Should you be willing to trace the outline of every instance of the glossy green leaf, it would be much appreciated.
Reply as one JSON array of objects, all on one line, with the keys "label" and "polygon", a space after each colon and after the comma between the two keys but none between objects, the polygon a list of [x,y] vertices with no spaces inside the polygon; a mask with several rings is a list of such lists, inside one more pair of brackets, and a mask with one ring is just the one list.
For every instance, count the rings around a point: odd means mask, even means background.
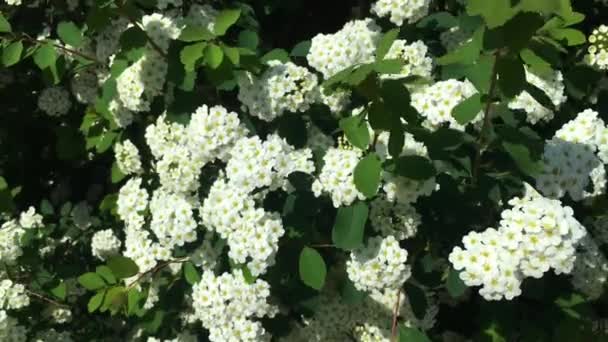
[{"label": "glossy green leaf", "polygon": [[357,202],[351,206],[339,208],[336,217],[332,233],[332,240],[336,247],[346,250],[351,250],[362,246],[365,227],[367,221],[369,209],[366,203],[362,202]]},{"label": "glossy green leaf", "polygon": [[259,38],[258,34],[254,31],[248,30],[244,30],[239,33],[238,40],[238,46],[241,47],[249,49],[253,51],[255,51],[257,48],[259,44]]},{"label": "glossy green leaf", "polygon": [[347,139],[352,145],[361,149],[366,149],[370,142],[370,133],[368,127],[367,122],[358,116],[354,116],[340,120],[339,125],[344,132]]},{"label": "glossy green leaf", "polygon": [[69,22],[63,21],[58,24],[57,29],[57,33],[61,40],[65,43],[74,47],[78,47],[82,44],[84,39],[81,31],[73,22]]},{"label": "glossy green leaf", "polygon": [[304,247],[301,252],[299,258],[299,272],[300,278],[304,284],[314,289],[319,290],[324,286],[327,270],[325,262],[323,258],[314,248]]},{"label": "glossy green leaf", "polygon": [[473,64],[479,57],[482,50],[484,31],[483,27],[478,29],[477,29],[470,41],[465,43],[459,47],[443,56],[437,59],[438,64],[442,65],[455,64]]},{"label": "glossy green leaf", "polygon": [[87,305],[88,312],[91,313],[95,311],[100,307],[104,300],[105,295],[107,291],[108,290],[104,289],[95,294],[95,295],[91,297]]},{"label": "glossy green leaf", "polygon": [[404,325],[400,325],[398,334],[399,338],[399,342],[432,342],[425,333],[414,327],[407,327]]},{"label": "glossy green leaf", "polygon": [[265,63],[270,62],[268,61],[276,60],[285,63],[289,61],[290,61],[289,55],[288,52],[282,49],[273,49],[265,54],[261,57],[260,62]]},{"label": "glossy green leaf", "polygon": [[526,83],[526,73],[522,62],[519,58],[509,57],[503,57],[497,59],[496,65],[496,69],[498,76],[498,84],[500,89],[505,96],[509,98],[513,98],[521,93],[525,89]]},{"label": "glossy green leaf", "polygon": [[217,69],[222,63],[224,56],[222,49],[218,46],[212,43],[211,43],[206,46],[204,53],[204,58],[207,66],[208,66],[212,69]]},{"label": "glossy green leaf", "polygon": [[114,284],[118,281],[117,280],[112,271],[109,267],[104,265],[99,265],[101,266],[96,267],[96,273],[102,277],[108,284]]},{"label": "glossy green leaf", "polygon": [[467,288],[463,281],[460,279],[459,272],[452,268],[449,268],[448,275],[446,282],[446,287],[448,292],[453,298],[457,298],[463,295]]},{"label": "glossy green leaf", "polygon": [[220,12],[215,19],[214,28],[214,32],[217,36],[221,36],[225,34],[230,27],[236,23],[239,18],[241,13],[241,9],[228,9]]},{"label": "glossy green leaf", "polygon": [[469,0],[466,4],[467,13],[472,16],[479,15],[484,19],[487,24],[488,28],[494,28],[505,24],[516,12],[511,5],[511,0],[495,0],[491,1],[483,0]]},{"label": "glossy green leaf", "polygon": [[501,144],[505,150],[511,157],[515,162],[519,169],[524,173],[528,175],[533,177],[539,174],[542,170],[542,163],[538,161],[534,161],[531,156],[529,149],[525,145],[519,144],[511,143],[506,141]]},{"label": "glossy green leaf", "polygon": [[460,103],[452,109],[452,115],[456,120],[459,123],[463,125],[471,121],[476,118],[479,113],[482,109],[481,94],[477,93],[466,99]]},{"label": "glossy green leaf", "polygon": [[203,53],[207,44],[207,43],[203,42],[194,44],[183,47],[180,53],[180,60],[184,66],[185,71],[194,71],[197,63],[203,56]]},{"label": "glossy green leaf", "polygon": [[121,279],[128,278],[136,275],[139,271],[138,267],[132,259],[122,256],[116,256],[108,260],[107,265],[112,271],[116,278]]},{"label": "glossy green leaf", "polygon": [[0,13],[0,33],[11,32],[12,30],[11,26],[7,19],[6,19],[2,13]]},{"label": "glossy green leaf", "polygon": [[372,198],[377,194],[380,182],[382,169],[382,164],[376,153],[370,153],[365,158],[361,159],[355,168],[353,175],[356,188],[359,191],[368,198]]},{"label": "glossy green leaf", "polygon": [[183,265],[183,270],[184,276],[186,280],[190,285],[194,285],[200,281],[201,277],[198,271],[192,262],[185,262]]},{"label": "glossy green leaf", "polygon": [[49,290],[52,295],[61,300],[65,300],[66,299],[67,291],[67,287],[65,283],[66,282],[60,282],[57,286]]},{"label": "glossy green leaf", "polygon": [[8,67],[13,65],[19,62],[21,58],[21,56],[23,49],[23,45],[21,41],[16,41],[11,43],[3,49],[2,54],[2,62],[4,66]]},{"label": "glossy green leaf", "polygon": [[425,157],[413,155],[407,156],[402,156],[396,159],[395,164],[395,168],[394,172],[399,175],[408,178],[415,180],[425,180],[435,176],[436,170],[431,161]]},{"label": "glossy green leaf", "polygon": [[312,43],[308,40],[299,43],[295,45],[293,49],[291,50],[290,55],[294,57],[305,57],[308,53],[310,49]]},{"label": "glossy green leaf", "polygon": [[102,288],[106,286],[106,284],[102,278],[97,274],[93,272],[88,272],[78,277],[78,282],[85,288],[89,290],[96,290]]},{"label": "glossy green leaf", "polygon": [[395,40],[398,36],[400,31],[398,27],[385,33],[380,40],[377,46],[376,51],[376,58],[378,61],[384,59],[384,58],[390,49],[393,44]]},{"label": "glossy green leaf", "polygon": [[216,36],[206,28],[204,27],[192,25],[186,25],[180,34],[178,40],[188,42],[207,41],[212,39]]},{"label": "glossy green leaf", "polygon": [[57,59],[57,55],[55,49],[55,47],[50,44],[42,44],[36,51],[33,57],[35,64],[42,70],[55,65]]}]

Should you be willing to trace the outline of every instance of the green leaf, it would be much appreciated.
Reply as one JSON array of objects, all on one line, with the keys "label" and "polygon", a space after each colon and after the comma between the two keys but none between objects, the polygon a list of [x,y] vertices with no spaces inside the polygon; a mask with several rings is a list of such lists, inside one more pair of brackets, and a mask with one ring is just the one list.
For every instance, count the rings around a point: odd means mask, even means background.
[{"label": "green leaf", "polygon": [[106,284],[103,280],[98,274],[92,272],[88,272],[78,277],[78,282],[85,288],[89,290],[96,290],[102,288],[106,286]]},{"label": "green leaf", "polygon": [[299,258],[299,272],[300,278],[304,284],[314,289],[319,290],[324,286],[327,269],[323,257],[314,249],[308,247],[304,247],[301,252]]},{"label": "green leaf", "polygon": [[6,19],[2,13],[0,13],[0,33],[11,32],[12,30],[11,26],[7,19]]},{"label": "green leaf", "polygon": [[60,282],[58,285],[50,290],[50,293],[61,300],[65,300],[67,292],[67,287],[65,283],[66,282]]},{"label": "green leaf", "polygon": [[458,26],[458,19],[450,13],[446,12],[438,12],[429,15],[419,21],[416,25],[417,28],[421,28],[439,30],[443,31],[449,29],[453,27]]},{"label": "green leaf", "polygon": [[42,70],[46,69],[46,68],[54,66],[56,64],[57,56],[55,49],[52,45],[47,43],[48,44],[42,44],[36,51],[33,57],[35,64]]},{"label": "green leaf", "polygon": [[404,286],[404,290],[413,312],[416,318],[420,320],[424,319],[428,306],[428,302],[425,293],[421,288],[410,283],[406,283]]},{"label": "green leaf", "polygon": [[127,176],[121,171],[116,162],[115,161],[112,165],[111,172],[111,180],[113,184],[119,183],[122,180]]},{"label": "green leaf", "polygon": [[116,256],[107,261],[107,265],[112,271],[115,276],[119,279],[129,278],[137,274],[139,270],[137,266],[134,261],[129,258],[122,256]]},{"label": "green leaf", "polygon": [[96,267],[96,273],[102,277],[108,284],[114,284],[118,281],[117,280],[112,271],[108,266],[104,265],[99,265],[101,266]]},{"label": "green leaf", "polygon": [[400,125],[399,114],[387,109],[384,103],[380,102],[374,102],[369,106],[368,113],[368,117],[369,123],[372,128],[376,130],[381,130],[390,131],[391,129]]},{"label": "green leaf", "polygon": [[95,295],[91,297],[87,305],[88,313],[92,313],[98,309],[101,305],[104,299],[105,295],[107,291],[108,290],[104,289],[95,294]]},{"label": "green leaf", "polygon": [[407,327],[404,325],[399,326],[399,342],[431,342],[427,335],[423,332],[414,327]]},{"label": "green leaf", "polygon": [[107,292],[101,308],[102,312],[109,309],[113,315],[115,313],[119,310],[128,302],[127,292],[124,286],[116,286],[111,288]]},{"label": "green leaf", "polygon": [[201,277],[199,273],[195,267],[193,263],[188,261],[183,264],[183,270],[184,276],[186,280],[190,285],[194,285],[200,281]]},{"label": "green leaf", "polygon": [[139,311],[139,303],[142,298],[142,293],[138,290],[135,288],[130,288],[127,294],[127,311],[128,315],[131,315]]},{"label": "green leaf", "polygon": [[520,13],[511,19],[503,26],[487,31],[484,37],[484,46],[488,49],[496,49],[504,47],[508,47],[511,51],[516,52],[527,46],[534,35],[543,25],[545,21],[540,15],[533,13]]},{"label": "green leaf", "polygon": [[52,205],[50,201],[47,199],[43,199],[41,202],[40,208],[40,212],[44,215],[52,215],[54,214],[54,210]]},{"label": "green leaf", "polygon": [[498,76],[498,84],[500,89],[506,97],[513,98],[520,94],[525,88],[527,82],[526,79],[525,69],[520,59],[515,57],[499,57],[496,63],[496,69]]},{"label": "green leaf", "polygon": [[203,57],[203,52],[207,44],[207,43],[203,42],[194,44],[183,47],[180,53],[180,60],[184,66],[185,71],[194,71],[197,61]]},{"label": "green leaf", "polygon": [[472,64],[478,59],[480,54],[482,50],[484,33],[484,29],[485,28],[481,27],[476,30],[472,37],[471,41],[465,43],[461,46],[445,55],[437,59],[438,64],[442,65],[455,64]]},{"label": "green leaf", "polygon": [[241,13],[241,9],[228,9],[220,12],[217,16],[215,20],[214,27],[214,33],[218,36],[223,36],[230,27],[236,23],[239,18]]},{"label": "green leaf", "polygon": [[[458,64],[451,65],[451,67],[456,68],[458,72],[462,71],[462,76],[465,76],[476,88],[481,94],[487,94],[490,88],[494,64],[495,59],[493,55],[483,55],[473,64],[466,66],[456,65]],[[459,74],[457,78],[461,77]]]},{"label": "green leaf", "polygon": [[563,42],[568,46],[574,46],[581,45],[586,43],[586,37],[584,33],[578,30],[570,28],[566,28],[562,29],[556,29],[549,31],[550,34],[555,40]]},{"label": "green leaf", "polygon": [[96,149],[97,153],[102,153],[106,151],[111,147],[118,135],[118,133],[110,131],[103,133],[100,138],[96,145]]},{"label": "green leaf", "polygon": [[516,12],[511,6],[511,0],[494,0],[490,1],[486,0],[468,0],[466,7],[467,13],[472,16],[479,15],[484,19],[487,24],[488,28],[494,28],[505,24]]},{"label": "green leaf", "polygon": [[212,39],[215,37],[213,33],[208,30],[207,28],[200,26],[187,25],[181,32],[178,40],[186,42],[207,41]]},{"label": "green leaf", "polygon": [[239,66],[240,62],[240,56],[239,49],[232,47],[222,45],[222,47],[224,54],[230,61],[234,66]]},{"label": "green leaf", "polygon": [[257,48],[259,44],[259,38],[258,34],[254,31],[248,30],[244,30],[239,33],[238,40],[238,46],[241,47],[249,49],[253,51],[255,51]]},{"label": "green leaf", "polygon": [[308,40],[299,43],[295,45],[293,49],[291,50],[290,55],[294,57],[305,57],[309,52],[312,43]]},{"label": "green leaf", "polygon": [[541,89],[530,83],[526,83],[525,91],[529,93],[533,98],[543,106],[551,110],[555,111],[555,106],[552,101],[550,97]]},{"label": "green leaf", "polygon": [[539,174],[542,170],[542,163],[539,161],[533,161],[529,149],[525,145],[507,142],[506,141],[501,144],[505,150],[512,158],[515,162],[519,169],[526,174],[533,177]]},{"label": "green leaf", "polygon": [[2,55],[2,62],[4,66],[8,67],[13,65],[19,62],[23,49],[23,45],[21,41],[13,42],[4,48]]},{"label": "green leaf", "polygon": [[395,40],[398,36],[400,31],[398,27],[385,33],[382,37],[377,46],[376,51],[376,60],[379,61],[383,59],[386,55],[392,46]]},{"label": "green leaf", "polygon": [[459,276],[459,272],[452,268],[450,268],[448,272],[448,276],[446,282],[446,286],[447,290],[451,297],[457,298],[463,295],[467,287]]},{"label": "green leaf", "polygon": [[72,22],[68,22],[64,21],[59,23],[57,29],[57,33],[61,40],[65,43],[74,47],[78,47],[82,44],[83,40],[83,36],[81,30]]},{"label": "green leaf", "polygon": [[222,49],[218,46],[210,42],[205,49],[204,56],[206,64],[212,69],[217,69],[222,63],[224,56]]},{"label": "green leaf", "polygon": [[5,179],[3,178],[5,177],[0,176],[0,191],[4,190],[8,188],[8,185]]},{"label": "green leaf", "polygon": [[358,202],[350,206],[339,208],[336,217],[332,233],[332,240],[336,247],[346,250],[351,250],[360,247],[363,243],[364,232],[369,210],[367,204],[363,202]]},{"label": "green leaf", "polygon": [[374,197],[377,193],[381,178],[382,164],[376,153],[371,153],[364,158],[361,159],[355,168],[353,173],[354,181],[357,189],[368,198]]},{"label": "green leaf", "polygon": [[376,72],[380,74],[399,74],[403,67],[405,61],[398,59],[387,59],[383,60],[379,60],[374,63],[373,67]]},{"label": "green leaf", "polygon": [[481,94],[477,93],[466,99],[460,103],[452,109],[452,115],[458,123],[463,125],[469,122],[475,118],[479,113],[482,109]]},{"label": "green leaf", "polygon": [[405,133],[403,129],[399,126],[391,130],[390,133],[388,145],[388,151],[390,155],[395,158],[399,157],[403,151],[403,147],[405,142]]},{"label": "green leaf", "polygon": [[260,60],[261,63],[266,63],[273,60],[277,60],[283,63],[289,62],[290,60],[288,52],[282,49],[273,49],[267,53],[262,56]]},{"label": "green leaf", "polygon": [[408,156],[402,156],[396,159],[395,164],[395,173],[401,176],[415,180],[426,180],[436,175],[436,170],[431,161],[425,157],[413,155]]},{"label": "green leaf", "polygon": [[536,54],[533,50],[529,49],[524,49],[520,51],[520,56],[522,60],[526,63],[533,73],[540,75],[550,75],[553,71],[551,67],[551,64],[544,59],[540,56]]},{"label": "green leaf", "polygon": [[349,142],[354,146],[364,150],[367,148],[370,142],[370,134],[367,123],[362,118],[357,116],[352,117],[344,118],[340,120],[339,125]]},{"label": "green leaf", "polygon": [[122,33],[119,39],[120,45],[123,51],[128,51],[145,47],[148,42],[147,34],[138,26],[133,26],[122,32]]}]

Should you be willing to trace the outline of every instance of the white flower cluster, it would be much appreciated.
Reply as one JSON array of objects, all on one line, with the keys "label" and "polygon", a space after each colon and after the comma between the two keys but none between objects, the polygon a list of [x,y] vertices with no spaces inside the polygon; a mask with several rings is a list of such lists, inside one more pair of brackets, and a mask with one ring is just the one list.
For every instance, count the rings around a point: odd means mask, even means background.
[{"label": "white flower cluster", "polygon": [[487,300],[511,299],[521,294],[521,282],[526,277],[540,278],[551,268],[558,274],[571,272],[576,258],[576,247],[582,237],[586,236],[586,229],[574,218],[572,208],[562,206],[560,201],[544,198],[526,183],[526,192],[524,198],[515,197],[508,202],[513,208],[502,211],[499,229],[489,228],[480,233],[473,231],[463,237],[464,250],[456,246],[448,257],[456,270],[462,270],[460,277],[467,286],[483,286],[478,292]]},{"label": "white flower cluster", "polygon": [[0,310],[0,340],[10,342],[23,342],[27,341],[27,330],[24,326],[18,325],[18,321],[12,317],[8,316],[5,310]]},{"label": "white flower cluster", "polygon": [[121,246],[121,241],[116,237],[111,229],[106,229],[95,233],[92,238],[91,243],[92,254],[101,260],[105,260],[110,257],[118,254]]},{"label": "white flower cluster", "polygon": [[417,232],[418,227],[421,222],[421,217],[409,203],[395,202],[391,202],[387,200],[385,195],[381,195],[372,201],[369,216],[370,222],[374,230],[379,233],[384,237],[391,236],[398,240],[403,240],[414,236]]},{"label": "white flower cluster", "polygon": [[121,16],[111,21],[111,24],[104,28],[100,33],[95,36],[95,55],[99,61],[106,61],[117,52],[120,46],[119,38],[123,31],[125,31],[129,25],[129,20]]},{"label": "white flower cluster", "polygon": [[308,149],[296,150],[283,139],[275,134],[271,134],[263,141],[257,136],[246,138],[242,138],[236,142],[231,152],[231,157],[226,167],[226,174],[231,183],[247,192],[258,188],[267,187],[271,190],[281,188],[288,190],[286,178],[290,173],[297,171],[308,173],[314,172],[314,165],[311,160],[312,152]]},{"label": "white flower cluster", "polygon": [[205,28],[211,32],[215,31],[214,30],[215,22],[217,16],[219,12],[209,5],[205,4],[206,5],[193,4],[190,8],[188,14],[184,19],[185,24],[195,26],[201,27]]},{"label": "white flower cluster", "polygon": [[362,291],[369,291],[376,290],[381,291],[385,289],[399,289],[403,284],[411,275],[411,268],[405,264],[408,254],[406,250],[402,249],[394,236],[390,235],[384,238],[380,237],[373,237],[368,240],[365,246],[351,252],[350,259],[347,261],[346,268],[348,275],[356,288]]},{"label": "white flower cluster", "polygon": [[594,29],[588,40],[590,44],[588,48],[588,53],[585,57],[586,62],[590,65],[596,67],[600,70],[608,70],[608,25],[600,25],[598,28]]},{"label": "white flower cluster", "polygon": [[136,146],[129,140],[125,140],[125,141],[117,143],[114,146],[115,157],[117,165],[121,172],[126,175],[142,173],[142,167],[139,152]]},{"label": "white flower cluster", "polygon": [[19,224],[22,228],[28,229],[39,228],[43,227],[43,217],[39,214],[37,214],[34,207],[30,206],[27,211],[20,213]]},{"label": "white flower cluster", "polygon": [[[451,79],[449,80],[436,82],[435,84],[421,88],[417,91],[413,92],[411,96],[411,104],[425,119],[422,125],[431,130],[436,130],[444,124],[449,124],[449,127],[458,130],[464,130],[466,126],[460,125],[452,115],[452,111],[457,105],[477,92],[474,86],[468,80],[462,81]],[[474,123],[481,121],[484,114],[480,111],[471,122]]]},{"label": "white flower cluster", "polygon": [[590,235],[586,235],[580,242],[579,249],[572,273],[572,280],[574,287],[583,293],[589,298],[593,299],[597,299],[603,294],[604,288],[608,280],[608,261],[599,248],[598,245]]},{"label": "white flower cluster", "polygon": [[192,300],[196,316],[201,320],[203,326],[210,331],[209,339],[214,342],[235,341],[270,341],[270,337],[265,330],[260,322],[256,320],[265,317],[274,317],[278,309],[268,304],[267,299],[270,295],[270,287],[265,281],[258,279],[252,284],[247,283],[241,271],[236,269],[232,274],[225,273],[217,277],[211,272],[204,272],[201,281],[193,286]]},{"label": "white flower cluster", "polygon": [[63,88],[58,86],[46,88],[40,93],[38,100],[38,106],[40,110],[44,112],[51,117],[55,117],[62,116],[68,113],[70,109],[71,105],[70,95],[68,91]]},{"label": "white flower cluster", "polygon": [[195,241],[197,237],[196,231],[197,223],[194,218],[193,208],[193,204],[184,196],[165,191],[163,188],[158,188],[154,193],[150,202],[150,210],[152,217],[150,224],[150,228],[163,246],[171,249],[175,246],[182,246],[186,243]]},{"label": "white flower cluster", "polygon": [[371,11],[379,17],[390,16],[390,21],[398,26],[402,26],[404,22],[413,23],[427,15],[429,11],[430,0],[379,0],[372,5]]},{"label": "white flower cluster", "polygon": [[[549,98],[554,106],[558,109],[567,99],[565,92],[565,88],[563,82],[563,76],[560,71],[556,71],[551,75],[546,75],[541,77],[531,72],[526,69],[526,76],[527,82],[535,86],[544,92]],[[519,110],[524,110],[527,114],[526,119],[530,124],[535,124],[541,121],[548,122],[553,119],[554,113],[549,109],[542,105],[527,92],[524,91],[514,98],[508,105],[510,109]]]},{"label": "white flower cluster", "polygon": [[[568,122],[556,132],[554,137],[546,143],[543,156],[545,167],[542,173],[536,177],[536,183],[540,192],[549,197],[556,198],[561,198],[567,193],[571,199],[578,201],[604,193],[606,189],[606,172],[604,166],[605,160],[598,154],[598,150],[605,150],[607,144],[601,140],[605,137],[606,125],[597,112],[588,109],[578,114],[576,118]],[[587,191],[591,184],[592,192]]]},{"label": "white flower cluster", "polygon": [[362,156],[362,152],[360,149],[339,147],[337,148],[331,148],[327,150],[323,158],[324,163],[321,172],[316,180],[312,183],[312,191],[317,198],[324,193],[330,194],[334,207],[338,207],[352,204],[357,199],[363,200],[365,196],[357,190],[354,181],[353,173],[355,168]]},{"label": "white flower cluster", "polygon": [[318,99],[318,83],[317,76],[304,67],[298,66],[290,62],[284,63],[275,60],[268,62],[269,67],[259,78],[249,73],[244,73],[238,79],[239,89],[238,98],[251,115],[269,122],[282,115],[286,112],[304,112]]},{"label": "white flower cluster", "polygon": [[323,88],[324,87],[319,87],[320,102],[324,104],[329,107],[331,113],[335,115],[341,114],[348,106],[350,103],[351,90],[337,89],[330,93]]},{"label": "white flower cluster", "polygon": [[[408,203],[415,203],[419,197],[428,196],[438,188],[434,177],[423,181],[414,180],[389,173],[390,172],[383,172],[383,181],[382,190],[386,193],[386,197],[389,202]],[[422,143],[415,140],[412,134],[405,132],[404,145],[400,156],[419,156],[428,157],[428,152],[426,146]],[[390,159],[391,157],[388,152],[389,133],[383,132],[378,137],[375,149],[382,160]]]},{"label": "white flower cluster", "polygon": [[395,40],[391,46],[384,59],[399,59],[404,61],[404,64],[399,74],[391,75],[383,75],[384,78],[399,78],[414,75],[424,77],[430,77],[432,71],[433,63],[432,59],[428,55],[428,47],[423,41],[419,40],[407,45],[407,40]]},{"label": "white flower cluster", "polygon": [[22,255],[21,242],[21,238],[26,231],[13,219],[2,224],[0,228],[0,261],[9,264],[14,264],[17,258]]},{"label": "white flower cluster", "polygon": [[18,6],[22,4],[22,0],[5,0],[8,5],[14,6]]},{"label": "white flower cluster", "polygon": [[8,279],[3,279],[0,283],[0,309],[8,310],[9,309],[19,309],[29,305],[30,303],[30,299],[27,295],[25,291],[25,287],[21,284],[14,283]]},{"label": "white flower cluster", "polygon": [[330,77],[342,70],[359,63],[365,63],[373,61],[375,53],[376,45],[382,32],[373,20],[369,19],[351,21],[345,24],[343,28],[334,34],[319,34],[312,38],[310,50],[306,57],[309,65],[313,68],[322,73],[325,79]]},{"label": "white flower cluster", "polygon": [[144,211],[147,209],[149,196],[146,190],[141,187],[142,183],[142,178],[132,178],[123,185],[119,191],[117,202],[117,212],[119,216],[125,223],[127,229],[132,228],[139,229],[144,223]]}]

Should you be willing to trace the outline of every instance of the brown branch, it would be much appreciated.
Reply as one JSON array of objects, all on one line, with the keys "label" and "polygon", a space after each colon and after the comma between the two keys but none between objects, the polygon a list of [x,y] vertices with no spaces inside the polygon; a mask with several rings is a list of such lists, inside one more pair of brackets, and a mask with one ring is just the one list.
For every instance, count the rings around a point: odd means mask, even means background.
[{"label": "brown branch", "polygon": [[65,308],[69,308],[69,306],[65,304],[60,303],[54,300],[37,293],[32,291],[28,289],[25,289],[25,293],[26,291],[28,294],[41,300],[52,304],[57,306]]},{"label": "brown branch", "polygon": [[399,289],[397,294],[397,298],[394,309],[392,318],[391,337],[391,342],[396,342],[397,340],[397,319],[398,321],[400,303],[401,289]]},{"label": "brown branch", "polygon": [[44,40],[35,39],[25,33],[22,33],[18,35],[13,35],[13,39],[20,39],[24,40],[33,44],[49,44],[56,48],[66,52],[83,58],[89,60],[98,64],[104,64],[95,57],[86,54],[76,50],[68,48],[62,45],[56,43],[52,41],[44,39]]},{"label": "brown branch", "polygon": [[316,245],[311,245],[311,247],[318,248],[332,248],[336,246],[332,244],[314,244]]},{"label": "brown branch", "polygon": [[181,263],[185,262],[189,260],[189,257],[184,257],[186,258],[171,260],[158,265],[147,271],[142,273],[131,283],[127,286],[127,290],[128,290],[135,286],[142,279],[148,275],[152,274],[152,275],[163,269],[165,267],[173,263]]},{"label": "brown branch", "polygon": [[485,138],[488,132],[487,132],[490,127],[491,122],[492,98],[493,98],[497,83],[497,61],[500,55],[500,50],[494,53],[494,59],[491,74],[490,86],[487,101],[484,112],[484,117],[482,126],[479,137],[476,144],[476,149],[472,172],[472,180],[473,184],[476,184],[479,174],[481,159],[486,143]]}]

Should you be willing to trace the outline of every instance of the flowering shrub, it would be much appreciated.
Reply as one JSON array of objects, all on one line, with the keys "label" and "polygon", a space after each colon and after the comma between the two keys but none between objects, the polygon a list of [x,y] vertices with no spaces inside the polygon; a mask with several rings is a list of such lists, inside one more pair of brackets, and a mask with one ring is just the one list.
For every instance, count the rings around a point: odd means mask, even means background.
[{"label": "flowering shrub", "polygon": [[606,166],[608,159],[608,1],[551,0],[387,0],[323,2],[298,0],[282,1],[93,0],[39,1],[6,0],[0,4],[0,208],[0,341],[210,341],[359,342],[488,341],[604,341],[608,335],[608,207]]}]

